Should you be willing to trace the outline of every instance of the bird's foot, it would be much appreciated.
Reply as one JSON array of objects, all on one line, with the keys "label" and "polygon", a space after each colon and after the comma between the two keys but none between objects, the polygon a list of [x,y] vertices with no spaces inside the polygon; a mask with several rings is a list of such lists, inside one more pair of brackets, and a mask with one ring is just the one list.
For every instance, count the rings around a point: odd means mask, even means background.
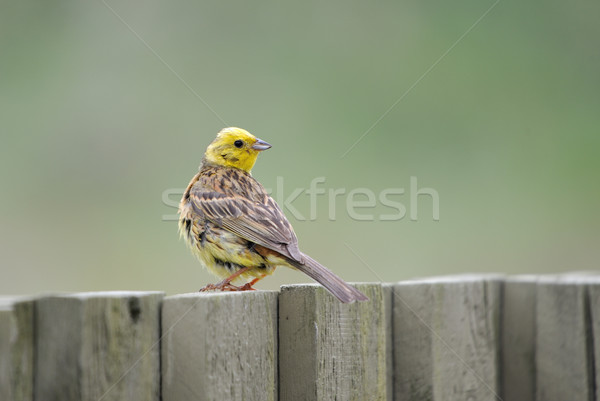
[{"label": "bird's foot", "polygon": [[209,284],[199,290],[199,292],[220,291],[231,291],[235,290],[232,288],[237,288],[237,287],[229,283],[224,283],[220,282],[222,283],[213,284]]},{"label": "bird's foot", "polygon": [[266,276],[266,275],[263,274],[261,277],[257,278],[256,278],[240,287],[241,289],[241,291],[256,291],[256,289],[252,287],[253,285]]},{"label": "bird's foot", "polygon": [[220,282],[216,284],[209,284],[203,288],[199,290],[200,292],[213,291],[256,291],[252,286],[261,279],[265,277],[263,274],[261,277],[253,279],[253,280],[241,286],[235,286],[230,282],[242,274],[248,271],[251,267],[246,267],[239,270],[230,276]]},{"label": "bird's foot", "polygon": [[230,292],[237,291],[245,291],[256,290],[252,287],[252,283],[247,283],[241,286],[237,286],[230,283],[232,282],[223,281],[216,284],[209,284],[201,289],[200,288],[199,292],[215,291],[226,291]]},{"label": "bird's foot", "polygon": [[252,287],[253,282],[249,282],[240,287],[240,291],[256,291],[256,289]]}]

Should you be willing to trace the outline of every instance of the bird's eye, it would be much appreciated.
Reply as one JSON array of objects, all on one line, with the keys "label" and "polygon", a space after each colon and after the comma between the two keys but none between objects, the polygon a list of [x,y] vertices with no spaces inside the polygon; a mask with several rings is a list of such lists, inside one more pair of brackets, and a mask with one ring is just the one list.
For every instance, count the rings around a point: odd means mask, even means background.
[{"label": "bird's eye", "polygon": [[243,141],[241,140],[236,140],[234,143],[235,147],[240,148],[243,146]]}]

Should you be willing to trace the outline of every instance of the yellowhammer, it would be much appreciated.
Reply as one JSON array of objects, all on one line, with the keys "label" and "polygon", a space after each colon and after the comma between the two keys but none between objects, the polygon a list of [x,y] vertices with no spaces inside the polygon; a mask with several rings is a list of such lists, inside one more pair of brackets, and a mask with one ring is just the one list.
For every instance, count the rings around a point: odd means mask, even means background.
[{"label": "yellowhammer", "polygon": [[[184,193],[179,208],[179,228],[181,236],[185,238],[192,251],[209,270],[223,280],[217,284],[209,284],[201,290],[226,290],[233,291],[250,290],[257,281],[272,273],[279,266],[287,266],[301,271],[320,283],[341,301],[346,303],[358,300],[367,300],[367,297],[309,256],[302,253],[298,247],[298,241],[292,227],[277,204],[266,192],[262,185],[251,176],[250,172],[256,161],[259,152],[271,148],[270,144],[257,138],[243,129],[232,127],[221,130],[214,141],[207,148],[198,173],[192,179]],[[230,283],[238,277],[253,279],[244,285],[236,286]]]}]

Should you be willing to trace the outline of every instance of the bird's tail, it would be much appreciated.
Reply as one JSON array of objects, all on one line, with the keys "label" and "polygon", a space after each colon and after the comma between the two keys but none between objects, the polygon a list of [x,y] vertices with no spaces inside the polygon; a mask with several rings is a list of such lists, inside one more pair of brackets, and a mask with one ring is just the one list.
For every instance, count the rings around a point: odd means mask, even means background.
[{"label": "bird's tail", "polygon": [[293,266],[299,270],[312,278],[323,286],[343,303],[350,303],[356,301],[367,301],[368,297],[347,283],[328,269],[316,261],[306,254],[302,254],[305,263],[301,263],[293,260],[289,260]]}]

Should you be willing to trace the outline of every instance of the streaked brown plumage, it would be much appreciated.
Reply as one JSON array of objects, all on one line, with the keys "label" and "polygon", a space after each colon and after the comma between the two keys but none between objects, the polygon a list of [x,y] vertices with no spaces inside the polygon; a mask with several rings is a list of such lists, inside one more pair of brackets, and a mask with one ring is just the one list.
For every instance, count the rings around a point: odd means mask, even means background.
[{"label": "streaked brown plumage", "polygon": [[[181,200],[179,226],[181,235],[185,238],[193,252],[210,271],[225,280],[216,285],[210,285],[202,289],[241,290],[252,289],[252,285],[265,276],[270,274],[279,266],[288,266],[301,271],[320,283],[344,303],[368,298],[310,257],[299,250],[297,238],[292,227],[277,204],[266,192],[262,185],[251,176],[250,172],[260,151],[268,149],[270,145],[239,128],[226,128],[220,132],[207,149],[199,171],[190,182]],[[240,287],[233,286],[229,282],[238,277],[252,279],[249,283]]]}]

